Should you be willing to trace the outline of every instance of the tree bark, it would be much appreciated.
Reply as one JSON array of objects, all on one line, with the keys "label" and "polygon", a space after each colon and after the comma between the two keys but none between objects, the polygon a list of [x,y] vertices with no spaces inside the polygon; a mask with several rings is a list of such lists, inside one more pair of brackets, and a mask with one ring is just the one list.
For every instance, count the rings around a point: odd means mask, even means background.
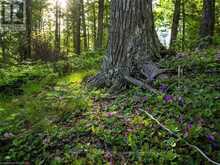
[{"label": "tree bark", "polygon": [[[152,0],[128,0],[124,1],[120,0],[112,0],[111,3],[110,29],[110,33],[108,50],[103,62],[102,67],[102,71],[95,77],[89,80],[91,85],[99,86],[109,86],[113,89],[122,87],[127,85],[132,82],[139,82],[142,80],[146,80],[150,81],[154,80],[160,70],[159,70],[157,65],[153,62],[159,55],[159,44],[155,41],[157,41],[154,27],[154,23],[152,15]],[[135,84],[141,84],[140,82]]]},{"label": "tree bark", "polygon": [[93,21],[93,46],[95,49],[96,45],[97,31],[97,27],[96,23],[97,25],[96,11],[95,2],[92,3],[92,7]]},{"label": "tree bark", "polygon": [[5,38],[5,34],[4,31],[1,35],[0,33],[0,45],[2,49],[2,53],[3,63],[6,64],[8,63],[8,60],[5,49],[5,40],[4,42]]},{"label": "tree bark", "polygon": [[181,9],[181,0],[176,0],[175,3],[175,7],[174,11],[173,20],[171,31],[171,37],[170,44],[170,48],[173,48],[175,43],[177,39],[178,31],[180,17]]},{"label": "tree bark", "polygon": [[84,6],[85,8],[84,4],[84,0],[81,0],[81,13],[82,21],[83,35],[84,49],[85,50],[89,49],[88,48],[87,35],[87,33],[86,21],[85,16],[85,10]]},{"label": "tree bark", "polygon": [[211,38],[214,34],[215,22],[215,0],[203,0],[203,13],[200,29],[200,37],[202,38],[210,36]]},{"label": "tree bark", "polygon": [[75,16],[75,38],[74,36],[75,40],[75,53],[78,55],[80,55],[81,51],[81,13],[80,15],[81,11],[81,5],[79,0],[76,0],[74,6],[75,4],[75,14],[74,12]]},{"label": "tree bark", "polygon": [[23,60],[24,60],[31,57],[31,50],[32,34],[32,0],[26,0],[26,33],[25,37],[26,35],[25,44],[25,48]]},{"label": "tree bark", "polygon": [[56,1],[56,5],[55,9],[56,7],[56,12],[55,16],[56,20],[55,25],[55,49],[58,51],[60,51],[60,6],[59,8],[58,4],[59,6],[58,1]]},{"label": "tree bark", "polygon": [[99,0],[98,3],[99,7],[98,8],[98,29],[96,48],[102,48],[103,46],[103,31],[104,27],[103,27],[104,11],[104,0]]},{"label": "tree bark", "polygon": [[186,20],[185,5],[185,0],[182,0],[182,51],[185,51],[185,38],[186,24]]},{"label": "tree bark", "polygon": [[64,42],[66,50],[66,55],[69,55],[69,48],[70,34],[70,29],[69,31],[70,27],[69,24],[70,26],[69,21],[69,15],[67,15],[65,21],[65,27],[66,25],[65,29],[66,28],[65,32],[66,34],[66,38],[65,36]]}]

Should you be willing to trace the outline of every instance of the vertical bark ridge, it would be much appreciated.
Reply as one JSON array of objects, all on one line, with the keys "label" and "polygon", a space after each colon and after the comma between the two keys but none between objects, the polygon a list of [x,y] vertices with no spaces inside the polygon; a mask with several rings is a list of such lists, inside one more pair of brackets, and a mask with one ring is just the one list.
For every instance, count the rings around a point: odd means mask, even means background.
[{"label": "vertical bark ridge", "polygon": [[158,57],[159,55],[159,43],[157,43],[156,34],[154,27],[153,15],[152,10],[152,0],[111,0],[111,6],[110,23],[111,25],[109,35],[109,44],[107,54],[104,59],[102,67],[102,72],[96,76],[100,85],[102,81],[107,81],[114,86],[121,86],[121,84],[126,83],[126,76],[131,76],[137,78],[141,78],[142,72],[150,72],[143,75],[150,75],[146,78],[151,79],[152,75],[156,75],[154,72],[157,68],[153,61],[155,56]]},{"label": "vertical bark ridge", "polygon": [[200,36],[203,37],[212,36],[214,35],[215,19],[215,0],[203,0],[203,14],[200,30]]},{"label": "vertical bark ridge", "polygon": [[[152,14],[151,6],[149,4],[150,1],[140,0],[132,1],[134,0],[111,0],[111,20],[114,20],[114,22],[110,21],[112,26],[110,30],[110,44],[108,54],[113,57],[110,58],[113,66],[119,67],[124,64],[127,65],[129,60],[131,59],[126,56],[133,54],[135,57],[135,50],[139,57],[140,58],[144,58],[152,56],[157,55],[158,51],[155,45],[155,39],[152,35],[153,27],[154,27],[153,22],[150,18]],[[139,45],[134,43],[138,41]]]}]

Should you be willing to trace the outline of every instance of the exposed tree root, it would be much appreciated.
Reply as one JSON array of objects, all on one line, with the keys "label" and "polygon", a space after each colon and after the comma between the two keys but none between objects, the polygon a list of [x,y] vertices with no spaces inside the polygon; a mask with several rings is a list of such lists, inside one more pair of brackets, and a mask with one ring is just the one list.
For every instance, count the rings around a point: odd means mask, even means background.
[{"label": "exposed tree root", "polygon": [[164,73],[168,72],[166,71],[168,70],[163,70],[158,67],[155,63],[151,62],[148,63],[142,64],[142,67],[136,67],[131,71],[127,68],[115,68],[108,71],[101,71],[103,72],[97,74],[96,76],[89,79],[88,78],[88,82],[89,86],[92,86],[100,88],[101,87],[109,87],[110,89],[110,93],[115,93],[113,94],[119,93],[126,89],[130,84],[135,85],[141,88],[149,91],[156,94],[161,93],[149,85],[151,83],[155,80],[158,79],[166,79],[167,77]]},{"label": "exposed tree root", "polygon": [[140,87],[140,88],[148,90],[153,93],[157,94],[161,93],[159,91],[153,88],[149,85],[141,81],[129,76],[125,76],[125,79],[129,82],[135,85]]},{"label": "exposed tree root", "polygon": [[165,73],[168,71],[164,69],[158,69],[160,68],[156,65],[152,63],[148,63],[150,64],[145,64],[143,65],[143,69],[141,71],[142,75],[143,75],[149,80],[147,81],[152,81],[158,78],[162,79],[166,79],[168,77],[163,73]]},{"label": "exposed tree root", "polygon": [[163,48],[163,49],[160,50],[160,54],[163,59],[165,57],[176,56],[177,52],[175,50]]},{"label": "exposed tree root", "polygon": [[88,83],[90,87],[91,86],[99,88],[105,86],[106,82],[105,75],[104,73],[99,73],[94,77],[92,77],[88,79]]},{"label": "exposed tree root", "polygon": [[[123,83],[119,81],[115,81],[114,84],[113,82],[109,91],[111,93],[112,93],[116,94],[121,92],[125,90],[127,85],[131,84],[137,86],[141,88],[149,91],[156,94],[159,94],[160,92],[149,85],[148,86],[147,81],[139,80],[133,77],[126,75],[123,77],[124,79]],[[98,88],[106,86],[106,77],[103,76],[106,74],[98,74],[94,77],[89,79],[88,82],[89,86],[98,87]]]}]

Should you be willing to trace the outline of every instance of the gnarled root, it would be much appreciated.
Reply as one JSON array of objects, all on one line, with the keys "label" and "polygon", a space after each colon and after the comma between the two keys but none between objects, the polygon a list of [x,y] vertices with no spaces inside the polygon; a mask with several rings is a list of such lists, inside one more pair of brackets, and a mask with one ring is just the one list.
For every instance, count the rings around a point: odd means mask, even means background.
[{"label": "gnarled root", "polygon": [[143,89],[149,90],[151,92],[157,94],[161,93],[160,92],[153,88],[149,85],[146,83],[145,83],[142,81],[129,76],[125,76],[125,78],[126,80],[134,85],[135,85]]},{"label": "gnarled root", "polygon": [[106,82],[105,74],[103,73],[99,73],[94,77],[89,78],[87,82],[88,82],[89,86],[91,86],[95,87],[100,88],[105,86]]},{"label": "gnarled root", "polygon": [[157,65],[150,63],[148,64],[144,64],[143,67],[139,68],[140,72],[134,72],[137,74],[131,73],[126,73],[119,69],[115,69],[108,72],[103,72],[99,73],[94,77],[89,79],[88,82],[89,86],[92,86],[100,88],[101,87],[110,87],[110,92],[113,93],[117,93],[123,90],[128,86],[131,85],[129,84],[135,85],[141,88],[149,91],[156,94],[160,93],[160,92],[149,85],[151,82],[158,78],[163,79],[167,78],[167,76],[163,74],[167,71],[165,70],[158,69]]}]

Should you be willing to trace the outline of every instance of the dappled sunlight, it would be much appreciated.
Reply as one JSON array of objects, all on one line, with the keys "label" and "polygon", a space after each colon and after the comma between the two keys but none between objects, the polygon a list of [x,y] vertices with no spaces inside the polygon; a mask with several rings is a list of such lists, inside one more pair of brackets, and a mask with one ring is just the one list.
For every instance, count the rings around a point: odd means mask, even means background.
[{"label": "dappled sunlight", "polygon": [[14,164],[18,163],[31,164],[51,164],[58,165],[65,164],[82,165],[87,164],[96,165],[106,164],[110,165],[125,164],[129,165],[138,164],[172,165],[191,164],[220,164],[220,98],[219,94],[220,86],[220,35],[220,1],[204,0],[185,1],[177,0],[35,0],[0,0],[0,127],[0,164]]},{"label": "dappled sunlight", "polygon": [[96,72],[96,70],[92,70],[88,71],[78,71],[69,75],[66,76],[58,81],[58,85],[61,84],[65,83],[63,84],[77,85],[75,84],[80,85],[82,83],[83,79],[87,77],[88,76],[94,75]]},{"label": "dappled sunlight", "polygon": [[55,6],[56,4],[57,3],[59,7],[63,8],[61,9],[66,9],[67,5],[67,1],[69,0],[49,0],[49,2],[50,4]]}]

